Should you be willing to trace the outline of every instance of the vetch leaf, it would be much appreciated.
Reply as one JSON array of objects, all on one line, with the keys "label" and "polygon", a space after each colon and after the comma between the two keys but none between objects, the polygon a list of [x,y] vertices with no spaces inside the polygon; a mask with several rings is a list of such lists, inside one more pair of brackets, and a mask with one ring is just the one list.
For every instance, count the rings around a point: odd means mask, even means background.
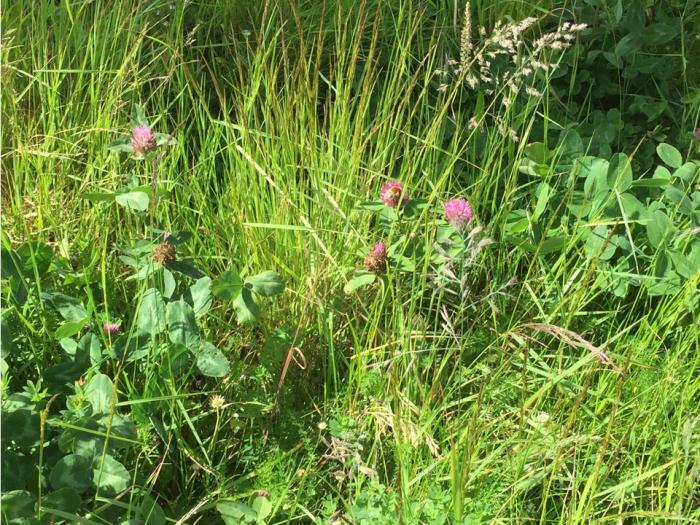
[{"label": "vetch leaf", "polygon": [[283,279],[277,272],[271,271],[265,271],[261,273],[245,279],[245,284],[250,286],[257,294],[267,297],[277,295],[283,291],[285,286]]}]

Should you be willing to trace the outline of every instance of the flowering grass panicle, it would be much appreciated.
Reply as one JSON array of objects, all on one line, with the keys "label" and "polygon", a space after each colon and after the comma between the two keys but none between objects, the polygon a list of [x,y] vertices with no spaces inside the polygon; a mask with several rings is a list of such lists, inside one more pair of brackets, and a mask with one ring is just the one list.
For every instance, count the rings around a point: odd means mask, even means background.
[{"label": "flowering grass panicle", "polygon": [[135,156],[140,157],[144,157],[146,153],[155,150],[156,146],[157,146],[154,133],[150,127],[146,125],[138,125],[133,129],[131,140],[131,145]]},{"label": "flowering grass panicle", "polygon": [[406,204],[409,200],[404,187],[400,182],[392,181],[384,184],[380,191],[380,198],[389,208],[395,208],[401,204]]},{"label": "flowering grass panicle", "polygon": [[364,262],[365,269],[378,274],[383,272],[386,269],[388,252],[387,248],[384,242],[378,241],[369,252]]},{"label": "flowering grass panicle", "polygon": [[455,199],[449,200],[444,204],[445,218],[456,230],[460,231],[464,230],[472,218],[473,216],[473,211],[468,201],[462,198]]}]

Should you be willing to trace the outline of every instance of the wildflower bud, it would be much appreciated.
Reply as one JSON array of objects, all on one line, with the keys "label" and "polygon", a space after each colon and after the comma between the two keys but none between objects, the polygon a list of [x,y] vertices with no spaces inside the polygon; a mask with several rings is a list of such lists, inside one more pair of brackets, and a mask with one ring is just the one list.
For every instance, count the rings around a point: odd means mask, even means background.
[{"label": "wildflower bud", "polygon": [[120,328],[119,324],[107,322],[103,324],[102,329],[104,334],[107,335],[114,337],[118,335],[120,332]]},{"label": "wildflower bud", "polygon": [[474,215],[469,203],[465,199],[459,198],[447,201],[444,206],[445,212],[445,218],[456,230],[460,231],[464,230]]},{"label": "wildflower bud", "polygon": [[155,262],[164,266],[171,263],[176,261],[176,248],[171,243],[164,242],[157,245],[154,249],[152,253],[152,260]]},{"label": "wildflower bud", "polygon": [[395,208],[401,204],[406,204],[409,200],[407,195],[405,193],[403,184],[396,181],[391,181],[383,185],[380,191],[380,198],[389,208]]},{"label": "wildflower bud", "polygon": [[379,274],[385,270],[387,265],[387,256],[388,254],[386,245],[382,241],[378,241],[372,248],[365,259],[364,264],[366,270]]},{"label": "wildflower bud", "polygon": [[700,128],[697,128],[694,132],[694,137],[698,140],[700,140]]},{"label": "wildflower bud", "polygon": [[154,134],[150,127],[146,125],[139,125],[134,128],[131,139],[131,145],[135,156],[140,157],[144,157],[146,153],[154,150],[157,146]]}]

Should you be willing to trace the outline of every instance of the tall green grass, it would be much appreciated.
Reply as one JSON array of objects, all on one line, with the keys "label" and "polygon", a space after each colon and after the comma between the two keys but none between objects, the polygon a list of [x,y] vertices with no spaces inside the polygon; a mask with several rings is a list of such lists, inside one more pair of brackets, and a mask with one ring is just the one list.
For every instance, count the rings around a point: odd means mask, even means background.
[{"label": "tall green grass", "polygon": [[[237,364],[224,380],[163,385],[156,362],[144,378],[122,374],[114,378],[122,405],[158,395],[175,423],[160,431],[138,417],[140,449],[130,451],[127,462],[139,484],[155,490],[168,516],[178,523],[214,523],[218,498],[246,499],[256,490],[267,490],[276,512],[270,523],[333,523],[331,501],[340,514],[374,506],[385,521],[373,517],[362,523],[414,523],[429,500],[448,523],[648,523],[700,521],[698,411],[700,401],[698,324],[687,320],[683,294],[627,302],[610,295],[594,260],[584,257],[577,239],[587,223],[571,224],[571,238],[558,253],[539,257],[504,240],[503,227],[509,212],[521,206],[531,182],[517,170],[530,134],[556,124],[555,101],[546,96],[511,110],[488,105],[465,111],[462,89],[452,83],[441,93],[434,72],[457,52],[463,4],[452,2],[277,2],[214,4],[184,2],[3,2],[2,103],[3,233],[10,245],[40,239],[78,267],[97,263],[105,286],[93,299],[97,309],[130,320],[140,292],[126,277],[115,247],[140,239],[153,219],[81,198],[85,192],[117,189],[131,165],[106,151],[106,144],[128,128],[130,104],[141,103],[158,131],[173,133],[178,143],[164,159],[159,177],[171,194],[158,202],[158,226],[195,233],[187,252],[212,276],[232,266],[248,273],[275,267],[289,286],[283,298],[271,303],[259,328],[240,328],[228,306],[219,304],[205,320],[205,332]],[[348,296],[342,291],[352,269],[361,265],[360,249],[375,242],[369,215],[354,208],[359,201],[376,198],[382,182],[400,179],[412,195],[429,203],[413,234],[427,239],[444,200],[460,194],[473,204],[477,222],[495,242],[484,248],[465,278],[466,295],[454,297],[433,287],[427,266],[408,276],[389,272],[389,286]],[[14,334],[24,362],[10,358],[10,386],[16,390],[56,361],[58,349],[39,307],[4,306],[5,313],[27,319]],[[505,17],[544,16],[552,5],[474,2],[474,20],[487,25]],[[263,341],[280,326],[288,330],[297,352],[263,368]],[[516,144],[492,125],[479,141],[468,120],[482,118],[493,111],[521,136]],[[363,472],[349,455],[344,464],[332,458],[328,428],[348,446],[357,446]],[[87,519],[109,524],[109,506],[129,505],[129,494],[117,501],[97,496]],[[620,370],[607,366],[565,330],[607,353]],[[207,404],[209,393],[221,394],[231,404],[219,413]],[[265,410],[248,418],[246,403],[252,394]],[[564,184],[552,174],[550,185]]]}]

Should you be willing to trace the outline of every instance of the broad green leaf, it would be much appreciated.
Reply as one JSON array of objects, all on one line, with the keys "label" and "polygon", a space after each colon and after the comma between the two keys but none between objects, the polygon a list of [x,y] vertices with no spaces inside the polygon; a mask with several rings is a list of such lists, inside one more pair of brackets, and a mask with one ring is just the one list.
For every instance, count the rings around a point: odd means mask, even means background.
[{"label": "broad green leaf", "polygon": [[537,164],[545,164],[548,160],[549,155],[549,151],[543,143],[539,142],[534,142],[525,146],[524,151],[525,156],[532,161]]},{"label": "broad green leaf", "polygon": [[[80,494],[75,488],[65,487],[46,494],[42,500],[42,507],[45,508],[59,509],[64,512],[71,513],[75,513],[80,506],[81,502]],[[53,515],[48,512],[49,517]]]},{"label": "broad green leaf", "polygon": [[624,215],[628,218],[636,219],[645,211],[645,207],[633,194],[629,193],[623,193],[620,197],[620,201],[622,206]]},{"label": "broad green leaf", "polygon": [[89,318],[85,317],[85,318],[75,321],[68,321],[59,326],[56,330],[54,336],[57,340],[70,337],[76,334],[83,329],[84,326],[89,322]]},{"label": "broad green leaf", "polygon": [[52,293],[42,293],[40,297],[50,303],[61,315],[65,320],[70,321],[84,320],[89,315],[82,303],[76,299],[61,293],[54,292]]},{"label": "broad green leaf", "polygon": [[82,492],[93,486],[92,480],[88,473],[91,471],[91,461],[85,457],[75,454],[69,454],[60,459],[54,466],[50,473],[49,478],[53,489],[70,488],[76,489],[78,492]]},{"label": "broad green leaf", "polygon": [[209,342],[204,342],[201,347],[196,356],[196,363],[199,370],[203,375],[211,377],[224,377],[229,371],[229,361],[222,352]]},{"label": "broad green leaf", "polygon": [[137,324],[138,331],[147,334],[156,334],[160,333],[166,329],[166,319],[165,306],[161,294],[157,289],[151,288],[145,292],[138,311]]},{"label": "broad green leaf", "polygon": [[93,483],[99,488],[100,493],[108,495],[114,495],[126,489],[129,485],[131,478],[130,474],[124,466],[110,455],[96,457],[93,463]]},{"label": "broad green leaf", "polygon": [[615,189],[619,192],[623,192],[630,188],[633,176],[629,158],[623,153],[616,153],[610,160],[607,176],[607,181],[608,185],[611,189]]},{"label": "broad green leaf", "polygon": [[24,520],[35,516],[34,506],[36,499],[35,495],[25,490],[3,491],[0,500],[2,511],[3,522],[7,521],[14,524],[32,523]]},{"label": "broad green leaf", "polygon": [[235,300],[240,296],[243,289],[243,282],[238,274],[232,271],[226,271],[211,283],[211,292],[217,297],[227,300]]},{"label": "broad green leaf", "polygon": [[174,292],[176,287],[176,283],[175,279],[173,275],[167,268],[163,268],[163,297],[170,299]]},{"label": "broad green leaf", "polygon": [[615,48],[615,54],[620,57],[627,57],[632,55],[643,46],[643,40],[640,34],[636,33],[629,33],[622,38],[617,44]]},{"label": "broad green leaf", "polygon": [[250,286],[257,294],[268,297],[277,295],[283,291],[285,286],[283,279],[277,272],[271,271],[265,271],[261,273],[245,279],[245,284]]},{"label": "broad green leaf", "polygon": [[199,340],[199,334],[197,325],[196,325],[194,312],[191,306],[181,298],[180,300],[168,303],[166,310],[166,318],[170,340],[174,343],[179,343],[189,348],[193,347]]},{"label": "broad green leaf", "polygon": [[121,193],[116,195],[115,200],[118,204],[128,209],[135,211],[147,211],[149,204],[149,196],[146,192],[138,191],[129,191],[131,192]]},{"label": "broad green leaf", "polygon": [[607,192],[609,188],[607,177],[608,170],[610,165],[608,161],[595,157],[584,157],[579,160],[577,165],[580,166],[578,173],[580,177],[585,177],[584,188],[584,193],[589,199],[602,192]]},{"label": "broad green leaf", "polygon": [[161,506],[148,494],[142,494],[141,501],[136,513],[136,517],[142,522],[142,525],[165,525],[166,521],[166,516]]},{"label": "broad green leaf", "polygon": [[216,504],[216,508],[220,515],[226,525],[241,525],[247,523],[254,523],[257,519],[257,512],[244,503],[228,501],[221,501]]},{"label": "broad green leaf", "polygon": [[0,437],[4,446],[2,450],[7,450],[8,443],[12,442],[21,447],[33,447],[38,441],[40,437],[40,427],[39,414],[34,403],[29,395],[25,393],[15,393],[3,397],[2,409],[0,412],[0,421],[2,429]]},{"label": "broad green leaf", "polygon": [[260,309],[255,299],[250,290],[243,288],[241,292],[233,303],[234,308],[237,314],[238,322],[241,324],[252,324],[256,322],[260,315]]},{"label": "broad green leaf", "polygon": [[650,244],[657,249],[666,240],[668,234],[672,228],[671,222],[667,215],[662,210],[655,210],[649,214],[649,218],[647,224],[647,233]]},{"label": "broad green leaf", "polygon": [[362,287],[367,286],[375,282],[376,278],[376,274],[370,272],[362,271],[358,271],[346,284],[343,291],[347,294],[350,294]]},{"label": "broad green leaf", "polygon": [[269,516],[272,512],[272,504],[269,499],[263,496],[257,496],[253,501],[252,505],[252,509],[256,512],[257,516],[257,521],[260,522]]},{"label": "broad green leaf", "polygon": [[207,312],[211,306],[212,300],[212,295],[211,288],[212,282],[210,278],[205,276],[197,280],[189,289],[192,300],[194,313],[196,318],[203,316]]},{"label": "broad green leaf", "polygon": [[35,272],[41,278],[47,274],[53,258],[53,251],[48,245],[35,241],[30,241],[23,244],[17,249],[16,254],[22,265],[22,270],[25,275],[29,275],[33,277]]},{"label": "broad green leaf", "polygon": [[110,378],[106,375],[98,372],[92,377],[85,390],[86,397],[93,409],[93,414],[108,414],[112,406],[113,394],[114,390],[114,386]]},{"label": "broad green leaf", "polygon": [[692,185],[694,181],[698,172],[698,167],[695,163],[691,162],[687,162],[674,171],[673,176],[675,178],[679,178],[685,182],[686,186]]},{"label": "broad green leaf", "polygon": [[604,225],[598,225],[592,230],[584,248],[586,255],[591,258],[599,257],[603,261],[610,259],[614,253],[617,246],[608,240],[609,229]]},{"label": "broad green leaf", "polygon": [[680,152],[674,147],[668,144],[663,143],[658,144],[656,149],[657,153],[663,162],[669,166],[675,168],[680,168],[682,164],[682,156]]}]

